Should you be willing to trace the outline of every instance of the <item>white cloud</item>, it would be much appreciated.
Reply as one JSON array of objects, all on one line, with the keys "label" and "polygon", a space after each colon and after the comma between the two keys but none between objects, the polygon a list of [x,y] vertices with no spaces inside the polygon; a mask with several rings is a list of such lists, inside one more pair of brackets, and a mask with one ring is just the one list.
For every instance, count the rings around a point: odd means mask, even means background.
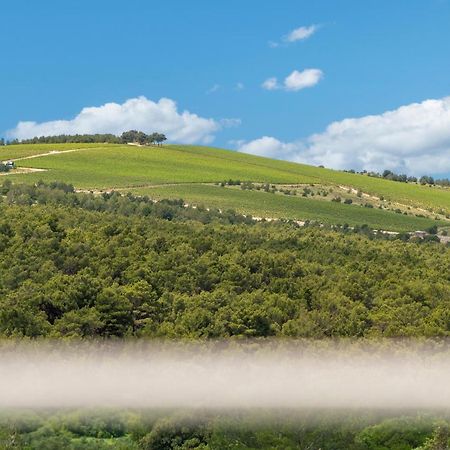
[{"label": "white cloud", "polygon": [[264,89],[269,90],[274,90],[279,88],[277,79],[276,77],[272,77],[267,79],[261,85]]},{"label": "white cloud", "polygon": [[123,104],[109,103],[96,107],[86,107],[71,120],[58,120],[40,123],[29,121],[20,121],[16,127],[8,132],[9,138],[25,139],[40,136],[67,134],[80,134],[107,133],[120,134],[124,131],[131,129],[137,129],[148,133],[155,131],[164,133],[170,141],[186,143],[208,143],[214,139],[214,133],[220,129],[222,124],[214,119],[201,117],[188,111],[178,112],[176,101],[166,98],[161,98],[157,103],[142,96],[126,100]]},{"label": "white cloud", "polygon": [[415,103],[378,115],[372,115],[359,118],[352,118],[332,123],[321,133],[313,135],[306,139],[287,143],[268,136],[239,145],[239,151],[316,165],[322,164],[331,168],[381,171],[387,169],[410,174],[421,175],[426,173],[437,174],[446,174],[450,172],[450,97],[425,101],[421,103]]},{"label": "white cloud", "polygon": [[310,37],[316,32],[318,28],[317,25],[312,25],[310,26],[304,26],[297,28],[293,30],[287,35],[283,38],[284,41],[290,43],[295,42],[300,40],[304,40]]},{"label": "white cloud", "polygon": [[316,85],[323,77],[323,72],[318,69],[307,69],[300,71],[294,70],[289,76],[284,79],[284,85],[286,90],[296,91]]},{"label": "white cloud", "polygon": [[236,90],[240,91],[244,89],[245,87],[244,83],[240,82],[238,82],[235,87],[235,91]]},{"label": "white cloud", "polygon": [[222,87],[218,84],[214,84],[211,88],[206,91],[207,94],[211,94],[216,92]]},{"label": "white cloud", "polygon": [[318,83],[323,77],[323,72],[319,69],[306,69],[302,71],[295,70],[289,75],[285,78],[282,85],[279,84],[277,78],[273,77],[266,79],[261,85],[264,89],[269,90],[283,89],[287,91],[296,91],[307,88],[312,87]]},{"label": "white cloud", "polygon": [[268,44],[270,48],[276,48],[281,46],[283,47],[292,43],[305,40],[309,38],[319,29],[319,25],[311,25],[309,26],[302,26],[295,29],[290,32],[286,35],[281,38],[281,43],[274,41],[269,41]]},{"label": "white cloud", "polygon": [[245,153],[268,157],[274,157],[280,159],[289,159],[292,154],[297,150],[297,145],[294,143],[284,143],[272,137],[264,136],[249,142],[242,141],[238,141],[238,150]]}]

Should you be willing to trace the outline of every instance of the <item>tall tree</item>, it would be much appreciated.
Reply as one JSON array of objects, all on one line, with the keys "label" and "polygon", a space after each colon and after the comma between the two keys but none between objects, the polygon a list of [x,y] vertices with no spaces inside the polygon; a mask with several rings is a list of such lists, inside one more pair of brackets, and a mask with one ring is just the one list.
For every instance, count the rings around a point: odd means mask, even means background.
[{"label": "tall tree", "polygon": [[153,133],[157,136],[155,136],[155,140],[158,145],[162,145],[163,142],[167,140],[166,136],[163,134],[157,133]]}]

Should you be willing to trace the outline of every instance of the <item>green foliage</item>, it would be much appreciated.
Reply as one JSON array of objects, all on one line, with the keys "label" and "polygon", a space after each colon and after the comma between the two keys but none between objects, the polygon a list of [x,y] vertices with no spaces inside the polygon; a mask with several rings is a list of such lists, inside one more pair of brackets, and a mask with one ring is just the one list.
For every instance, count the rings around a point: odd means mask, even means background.
[{"label": "green foliage", "polygon": [[44,136],[36,137],[29,139],[25,139],[20,141],[20,145],[29,144],[43,144],[48,143],[52,144],[59,143],[122,143],[122,141],[119,137],[112,134],[76,134],[74,135],[66,135]]},{"label": "green foliage", "polygon": [[229,414],[195,411],[186,411],[182,413],[138,411],[70,411],[33,413],[21,411],[3,413],[0,417],[0,445],[2,449],[24,449],[28,450],[47,449],[91,450],[97,449],[134,450],[229,450],[233,449],[248,450],[294,450],[311,449],[336,450],[446,450],[448,446],[448,420],[428,416],[412,415],[390,418],[362,412],[354,413],[343,411],[338,420],[331,413],[297,414],[234,411]]},{"label": "green foliage", "polygon": [[191,415],[183,418],[173,417],[162,418],[155,423],[150,433],[146,434],[139,442],[140,446],[143,450],[186,450],[190,449],[203,450],[207,450],[210,448],[207,444],[210,433],[206,424],[203,423]]},{"label": "green foliage", "polygon": [[420,447],[415,450],[448,450],[450,447],[450,437],[449,426],[445,421],[440,421],[435,427],[434,431],[432,436],[426,439],[425,443]]},{"label": "green foliage", "polygon": [[368,450],[410,450],[424,443],[427,435],[431,434],[433,428],[431,423],[426,421],[420,422],[412,418],[397,418],[384,421],[379,424],[366,428],[356,437],[356,441],[362,444]]},{"label": "green foliage", "polygon": [[450,249],[432,242],[407,243],[372,233],[368,227],[340,232],[318,227],[300,227],[291,223],[257,223],[235,213],[183,207],[183,202],[154,202],[144,197],[122,196],[114,193],[98,196],[74,193],[71,186],[55,183],[50,186],[2,186],[7,198],[0,206],[0,335],[7,337],[33,337],[44,336],[74,338],[140,336],[182,338],[264,337],[281,336],[320,338],[346,336],[448,336],[450,332]]},{"label": "green foliage", "polygon": [[[15,141],[13,145],[48,144],[84,144],[89,143],[100,144],[104,144],[108,143],[113,144],[119,144],[131,142],[142,144],[156,143],[160,144],[166,140],[165,134],[155,133],[148,135],[140,131],[131,130],[123,133],[120,137],[113,134],[84,134],[66,135],[44,136],[36,137],[29,139],[24,139],[19,142]],[[0,138],[0,145],[4,145],[4,140]]]},{"label": "green foliage", "polygon": [[165,135],[155,132],[148,135],[141,131],[131,130],[123,133],[122,134],[119,142],[126,143],[137,143],[141,145],[156,144],[155,143],[159,145],[167,139]]}]

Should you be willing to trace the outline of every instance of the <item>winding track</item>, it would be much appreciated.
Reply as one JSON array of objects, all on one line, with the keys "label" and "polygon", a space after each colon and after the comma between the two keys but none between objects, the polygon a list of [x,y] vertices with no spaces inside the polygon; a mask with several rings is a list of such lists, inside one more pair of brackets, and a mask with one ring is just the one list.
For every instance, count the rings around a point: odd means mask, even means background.
[{"label": "winding track", "polygon": [[79,149],[60,150],[62,151],[55,150],[48,152],[40,154],[31,155],[29,156],[12,159],[9,160],[14,162],[36,158],[47,156],[51,156],[56,154],[60,154],[90,150],[90,148],[77,148]]}]

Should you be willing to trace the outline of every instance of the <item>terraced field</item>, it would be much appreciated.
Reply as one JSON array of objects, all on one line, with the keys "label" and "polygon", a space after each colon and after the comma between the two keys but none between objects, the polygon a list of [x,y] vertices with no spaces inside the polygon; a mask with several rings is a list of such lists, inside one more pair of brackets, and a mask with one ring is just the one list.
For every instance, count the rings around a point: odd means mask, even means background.
[{"label": "terraced field", "polygon": [[384,210],[299,197],[290,197],[258,191],[246,191],[214,186],[215,183],[230,179],[275,184],[311,184],[325,186],[347,186],[365,193],[409,206],[446,214],[450,214],[450,190],[395,182],[305,165],[253,156],[226,150],[205,147],[172,145],[161,147],[142,147],[108,144],[39,144],[7,146],[0,149],[0,160],[14,159],[18,168],[41,169],[45,171],[7,175],[13,182],[60,181],[71,183],[78,189],[103,190],[117,189],[149,195],[155,198],[183,198],[186,202],[225,209],[230,208],[260,217],[281,217],[301,220],[310,219],[331,223],[366,224],[375,228],[391,230],[410,230],[427,228],[434,223],[445,224],[431,219],[400,214]]},{"label": "terraced field", "polygon": [[432,221],[428,219],[398,214],[377,209],[358,206],[351,206],[340,203],[272,194],[259,191],[244,191],[211,185],[190,184],[192,185],[172,185],[150,188],[151,187],[132,189],[136,194],[147,195],[155,199],[172,198],[181,198],[192,204],[212,207],[223,210],[232,209],[242,213],[264,218],[277,218],[315,220],[325,223],[357,225],[367,224],[376,229],[403,231],[408,231],[414,229],[423,229],[429,227]]}]

